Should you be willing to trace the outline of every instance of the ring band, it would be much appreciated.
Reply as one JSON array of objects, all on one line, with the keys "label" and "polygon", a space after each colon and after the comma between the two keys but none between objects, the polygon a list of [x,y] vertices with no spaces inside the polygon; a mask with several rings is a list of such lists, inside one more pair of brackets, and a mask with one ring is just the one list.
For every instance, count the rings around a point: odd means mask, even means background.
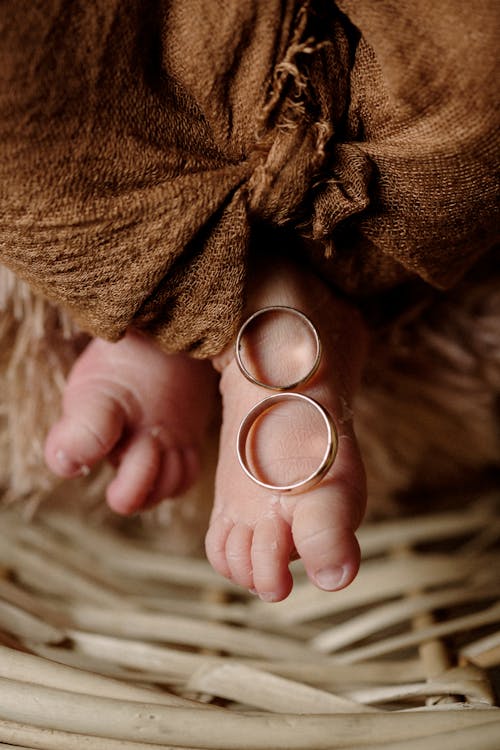
[{"label": "ring band", "polygon": [[[242,468],[249,478],[258,485],[268,490],[280,493],[297,494],[305,492],[318,484],[329,470],[334,462],[338,446],[338,436],[334,421],[326,409],[315,400],[303,394],[295,393],[282,393],[268,396],[251,409],[241,423],[238,433],[236,442],[238,458]],[[317,410],[322,418],[327,430],[327,447],[319,465],[311,474],[304,479],[288,485],[274,485],[261,480],[251,471],[247,457],[247,443],[250,432],[258,419],[271,409],[278,403],[287,400],[299,400],[308,404]]]},{"label": "ring band", "polygon": [[[290,391],[309,380],[314,374],[319,366],[321,358],[321,344],[318,331],[313,323],[305,314],[294,308],[287,306],[269,306],[260,309],[251,315],[242,325],[238,333],[235,345],[235,357],[239,368],[245,378],[254,384],[269,390],[278,391]],[[284,312],[292,314],[300,318],[312,334],[316,348],[314,360],[312,366],[304,376],[291,383],[280,385],[264,382],[255,377],[248,369],[245,365],[242,359],[241,352],[244,335],[251,323],[258,317],[269,312]]]}]

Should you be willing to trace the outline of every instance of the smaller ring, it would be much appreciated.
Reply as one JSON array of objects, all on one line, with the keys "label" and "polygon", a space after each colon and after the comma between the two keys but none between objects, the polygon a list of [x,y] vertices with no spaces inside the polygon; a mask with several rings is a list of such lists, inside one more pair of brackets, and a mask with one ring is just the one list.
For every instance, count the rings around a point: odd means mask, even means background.
[{"label": "smaller ring", "polygon": [[[258,485],[268,490],[283,494],[299,494],[307,491],[318,484],[323,478],[331,467],[335,459],[338,446],[338,436],[336,427],[332,417],[325,408],[311,397],[298,393],[273,394],[262,400],[251,409],[241,423],[238,432],[236,444],[238,457],[241,467],[247,476]],[[304,479],[288,485],[274,485],[261,480],[251,471],[247,458],[247,441],[251,430],[258,419],[280,402],[294,399],[304,401],[316,409],[322,417],[327,430],[327,447],[319,465],[311,474]]]},{"label": "smaller ring", "polygon": [[[293,390],[310,379],[318,369],[322,355],[321,343],[317,329],[310,319],[302,312],[292,307],[277,305],[275,306],[268,306],[260,309],[248,317],[240,327],[235,344],[235,356],[238,367],[246,379],[256,385],[274,391],[288,391]],[[246,367],[241,357],[242,340],[246,330],[251,323],[259,316],[266,313],[275,311],[282,312],[288,312],[300,318],[306,325],[312,334],[314,339],[316,350],[314,361],[310,369],[305,375],[294,382],[282,385],[277,385],[264,382],[255,377]]]}]

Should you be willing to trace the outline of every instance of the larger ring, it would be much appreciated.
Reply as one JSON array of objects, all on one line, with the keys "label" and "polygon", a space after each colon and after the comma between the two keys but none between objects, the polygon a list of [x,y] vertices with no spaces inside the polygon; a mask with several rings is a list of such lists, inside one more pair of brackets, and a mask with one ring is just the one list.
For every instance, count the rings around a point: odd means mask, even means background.
[{"label": "larger ring", "polygon": [[[282,393],[268,396],[251,409],[241,423],[238,433],[236,442],[238,458],[242,469],[250,479],[258,485],[268,490],[282,494],[299,494],[307,491],[318,484],[323,478],[331,467],[335,459],[338,446],[338,437],[335,424],[331,416],[323,406],[313,399],[303,394],[297,393]],[[322,418],[327,430],[327,445],[319,466],[308,476],[304,479],[288,485],[274,485],[261,480],[251,470],[247,456],[247,443],[249,435],[258,419],[280,402],[293,399],[302,401],[307,403],[317,410]]]},{"label": "larger ring", "polygon": [[[258,386],[275,391],[288,391],[293,390],[310,379],[318,369],[321,358],[321,344],[318,332],[315,326],[309,318],[303,313],[293,307],[277,305],[261,308],[244,321],[238,333],[235,345],[235,356],[238,367],[246,379]],[[276,384],[264,382],[253,375],[243,361],[241,353],[243,338],[248,328],[255,319],[264,314],[277,311],[290,313],[300,318],[312,335],[315,345],[315,352],[313,364],[306,374],[294,382],[285,384]]]}]

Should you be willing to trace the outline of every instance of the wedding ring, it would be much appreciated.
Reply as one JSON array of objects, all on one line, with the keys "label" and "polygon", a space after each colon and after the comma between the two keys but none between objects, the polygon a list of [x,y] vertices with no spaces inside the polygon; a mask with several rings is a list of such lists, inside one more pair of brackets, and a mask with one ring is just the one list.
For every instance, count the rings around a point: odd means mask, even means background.
[{"label": "wedding ring", "polygon": [[[335,459],[338,446],[338,436],[334,421],[325,408],[315,400],[305,395],[297,393],[282,393],[272,395],[264,399],[251,409],[241,423],[236,440],[238,458],[242,469],[249,478],[258,485],[268,490],[282,494],[295,494],[304,493],[319,483],[331,467]],[[299,400],[309,405],[317,411],[321,417],[326,428],[327,439],[324,453],[318,466],[310,475],[299,481],[284,485],[273,485],[262,480],[252,471],[248,457],[248,439],[252,430],[259,420],[277,404],[289,400]]]},{"label": "wedding ring", "polygon": [[[319,366],[321,358],[321,344],[318,332],[315,326],[312,322],[305,314],[294,308],[286,306],[269,306],[258,310],[254,313],[242,324],[237,337],[235,345],[235,353],[236,361],[240,370],[246,379],[258,386],[275,391],[288,391],[293,390],[310,379],[314,374]],[[244,337],[250,327],[259,316],[276,312],[286,313],[298,317],[312,337],[315,349],[312,366],[305,374],[292,382],[283,384],[265,382],[254,374],[250,370],[244,361],[242,352]]]}]

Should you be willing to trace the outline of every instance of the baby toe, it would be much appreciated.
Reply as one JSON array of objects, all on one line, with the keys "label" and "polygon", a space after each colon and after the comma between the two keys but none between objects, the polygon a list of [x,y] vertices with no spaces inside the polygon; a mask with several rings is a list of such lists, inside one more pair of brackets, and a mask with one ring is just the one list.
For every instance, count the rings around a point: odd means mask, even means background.
[{"label": "baby toe", "polygon": [[212,516],[205,540],[205,548],[207,559],[215,570],[224,577],[231,579],[232,575],[226,555],[226,542],[228,537],[234,526],[234,522],[230,519],[221,514]]},{"label": "baby toe", "polygon": [[106,394],[92,391],[72,395],[66,400],[64,416],[52,427],[47,438],[45,448],[45,458],[50,469],[60,476],[71,477],[84,473],[87,468],[92,466],[106,456],[120,438],[125,422],[125,416],[120,405]]},{"label": "baby toe", "polygon": [[292,578],[288,566],[293,545],[291,535],[290,527],[286,521],[278,516],[259,519],[255,527],[251,552],[254,587],[260,598],[264,601],[272,602],[279,601],[287,597],[292,587]]},{"label": "baby toe", "polygon": [[295,546],[310,579],[320,588],[330,591],[341,589],[349,584],[354,578],[359,568],[360,556],[359,548],[352,524],[346,522],[344,510],[345,498],[340,490],[326,484],[298,502],[293,515],[292,529]]},{"label": "baby toe", "polygon": [[248,589],[252,589],[254,585],[253,578],[251,551],[254,532],[251,527],[243,523],[236,523],[231,530],[227,537],[225,551],[227,564],[229,568],[232,580],[237,584]]},{"label": "baby toe", "polygon": [[366,477],[358,446],[354,436],[346,431],[340,436],[336,460],[326,479],[318,486],[295,501],[292,512],[292,528],[295,545],[310,578],[320,588],[331,591],[343,588],[353,580],[359,568],[360,558],[359,546],[354,533],[362,519],[366,503]]},{"label": "baby toe", "polygon": [[155,484],[148,497],[146,507],[151,507],[165,499],[173,499],[187,491],[197,479],[200,473],[201,465],[199,450],[191,447],[183,448],[177,448],[169,446],[161,446],[161,464]]},{"label": "baby toe", "polygon": [[122,452],[120,464],[116,476],[107,488],[106,497],[108,505],[116,512],[125,515],[133,513],[142,508],[147,501],[157,479],[161,464],[161,453],[159,445],[152,435],[145,433],[141,433],[130,440]]}]

